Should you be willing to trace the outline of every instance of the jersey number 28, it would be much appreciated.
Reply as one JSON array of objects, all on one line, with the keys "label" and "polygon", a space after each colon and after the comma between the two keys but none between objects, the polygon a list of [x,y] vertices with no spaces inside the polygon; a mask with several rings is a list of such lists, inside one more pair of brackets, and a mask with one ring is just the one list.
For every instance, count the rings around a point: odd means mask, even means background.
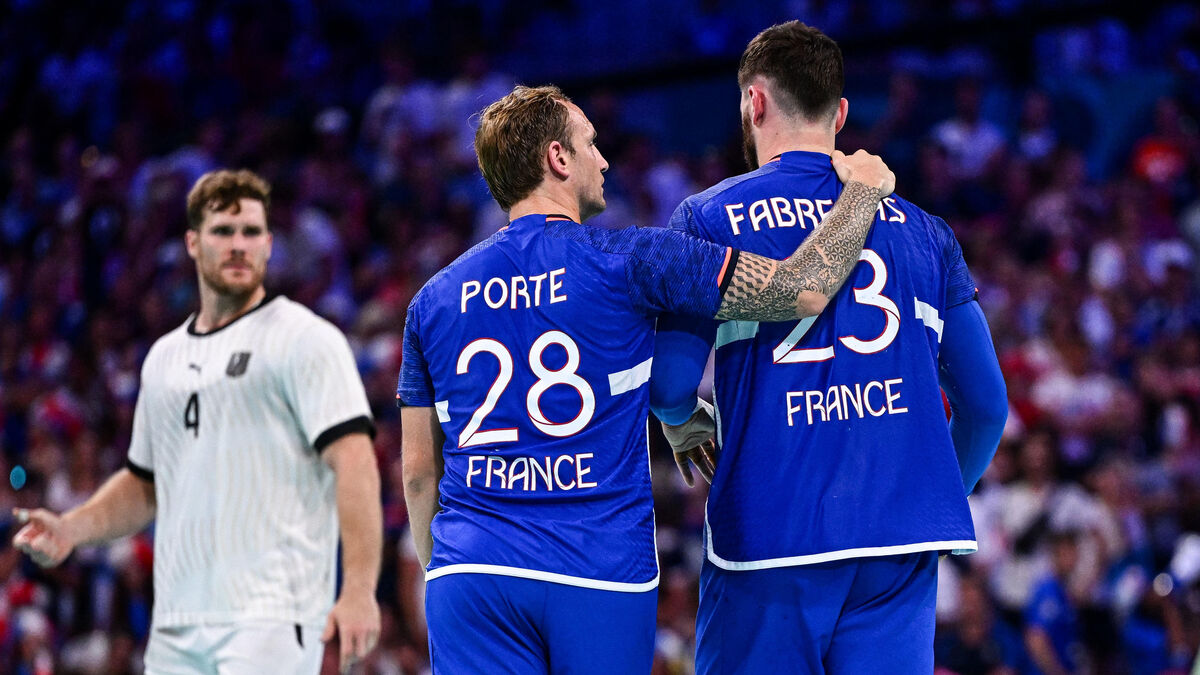
[{"label": "jersey number 28", "polygon": [[[531,370],[538,378],[528,391],[525,398],[526,411],[532,423],[539,431],[554,437],[567,437],[579,432],[591,421],[595,411],[595,394],[589,383],[577,373],[580,357],[579,347],[572,338],[561,331],[553,330],[542,334],[530,347],[528,361]],[[458,356],[456,371],[459,375],[468,373],[470,361],[479,353],[492,354],[499,362],[499,372],[482,403],[476,410],[459,436],[459,448],[479,445],[517,442],[519,438],[519,429],[513,428],[480,429],[484,420],[494,409],[512,379],[514,367],[513,358],[508,348],[498,341],[490,338],[480,338],[468,344]],[[540,400],[543,394],[555,385],[566,385],[576,390],[581,400],[581,410],[572,420],[560,423],[551,422],[540,409]],[[560,345],[567,353],[566,365],[557,370],[550,370],[543,362],[544,351],[551,345]]]}]

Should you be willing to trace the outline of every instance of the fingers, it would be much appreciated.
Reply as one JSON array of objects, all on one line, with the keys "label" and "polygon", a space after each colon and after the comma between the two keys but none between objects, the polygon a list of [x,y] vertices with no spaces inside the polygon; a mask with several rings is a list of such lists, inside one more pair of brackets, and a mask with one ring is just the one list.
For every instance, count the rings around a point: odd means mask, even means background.
[{"label": "fingers", "polygon": [[342,631],[340,643],[340,673],[348,673],[356,659],[355,655],[356,651],[355,647],[356,635],[351,631]]},{"label": "fingers", "polygon": [[833,166],[840,180],[844,183],[856,181],[880,190],[883,197],[895,190],[895,178],[894,174],[882,159],[861,149],[848,157],[843,153],[835,151],[831,156]]},{"label": "fingers", "polygon": [[336,633],[336,622],[332,613],[328,618],[320,638],[323,643],[327,643],[332,640]]},{"label": "fingers", "polygon": [[694,478],[692,474],[689,462],[689,453],[674,453],[675,462],[680,473],[688,487],[694,486]]},{"label": "fingers", "polygon": [[701,474],[710,485],[714,476],[716,467],[715,452],[715,443],[711,440],[704,443],[696,449],[694,460]]},{"label": "fingers", "polygon": [[[896,180],[895,174],[884,163],[883,167],[886,172],[884,176],[882,184],[880,186],[881,197],[885,197],[891,194],[895,190]],[[881,158],[879,162],[883,162]]]},{"label": "fingers", "polygon": [[377,646],[380,635],[380,630],[373,630],[368,632],[368,634],[365,649],[363,655],[364,658]]},{"label": "fingers", "polygon": [[[57,519],[55,515],[40,510],[34,511],[27,511],[23,509],[14,509],[14,517],[27,524],[12,538],[13,547],[29,556],[38,565],[44,567],[52,567],[60,563],[70,553],[70,549],[59,535],[55,526]],[[47,520],[47,516],[55,520]]]},{"label": "fingers", "polygon": [[341,673],[347,673],[354,664],[364,659],[374,648],[378,641],[379,632],[365,627],[358,627],[354,629],[346,629],[341,632],[340,655],[339,663]]},{"label": "fingers", "polygon": [[839,151],[835,151],[831,156],[831,162],[839,179],[842,183],[846,183],[853,179],[855,166],[848,156]]},{"label": "fingers", "polygon": [[39,529],[31,525],[27,525],[21,528],[13,538],[12,542],[14,547],[24,550],[23,547],[26,547],[34,537],[39,533]]},{"label": "fingers", "polygon": [[336,635],[339,639],[339,672],[347,674],[354,664],[363,659],[375,648],[379,638],[379,631],[366,626],[355,626],[339,625],[331,615],[321,636],[322,642],[329,643]]},{"label": "fingers", "polygon": [[34,509],[14,508],[12,511],[14,518],[21,524],[29,524],[52,530],[56,528],[59,518],[57,515],[44,509]]}]

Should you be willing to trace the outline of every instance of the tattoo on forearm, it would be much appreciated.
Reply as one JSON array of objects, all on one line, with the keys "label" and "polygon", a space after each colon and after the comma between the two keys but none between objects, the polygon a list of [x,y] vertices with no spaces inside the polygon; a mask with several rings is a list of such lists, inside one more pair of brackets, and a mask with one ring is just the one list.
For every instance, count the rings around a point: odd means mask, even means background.
[{"label": "tattoo on forearm", "polygon": [[881,191],[852,180],[845,187],[833,209],[827,214],[822,223],[787,260],[780,261],[744,252],[738,258],[738,262],[716,318],[768,321],[779,321],[803,317],[812,314],[802,308],[803,293],[817,293],[829,298],[837,292],[857,263],[866,237],[876,217]]}]

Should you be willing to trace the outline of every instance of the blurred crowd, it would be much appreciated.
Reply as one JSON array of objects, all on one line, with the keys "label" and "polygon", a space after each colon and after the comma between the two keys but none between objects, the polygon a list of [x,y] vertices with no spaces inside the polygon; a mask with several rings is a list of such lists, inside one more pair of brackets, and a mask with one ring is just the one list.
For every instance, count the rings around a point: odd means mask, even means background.
[{"label": "blurred crowd", "polygon": [[[736,119],[735,59],[754,31],[795,16],[828,30],[846,49],[851,118],[838,147],[877,151],[897,170],[900,193],[953,224],[971,266],[1007,380],[1011,413],[998,455],[971,500],[981,551],[941,561],[936,652],[940,670],[961,675],[1053,672],[1188,673],[1200,644],[1200,134],[1200,11],[1183,3],[1150,3],[1135,21],[1102,2],[1065,3],[1088,17],[1076,23],[1054,14],[1024,38],[1034,57],[999,57],[985,34],[952,46],[923,49],[926,22],[952,30],[1062,7],[1064,3],[970,0],[942,3],[678,0],[669,3],[678,19],[654,46],[619,11],[645,12],[631,0],[599,12],[571,0],[513,3],[122,2],[85,10],[64,2],[23,0],[0,11],[0,358],[0,535],[7,542],[12,506],[65,510],[79,504],[124,462],[141,363],[152,341],[184,321],[197,305],[195,270],[183,247],[185,194],[197,176],[215,167],[252,167],[274,184],[269,223],[276,239],[266,287],[311,307],[347,332],[377,418],[387,546],[380,588],[384,633],[365,673],[426,673],[421,571],[406,530],[394,392],[405,306],[425,278],[505,222],[473,164],[471,115],[521,81],[535,85],[554,75],[593,120],[611,167],[600,226],[664,225],[680,199],[743,169]],[[106,546],[84,548],[59,569],[43,571],[0,543],[0,672],[138,673],[152,605],[152,531]],[[705,493],[679,480],[666,446],[655,436],[652,449],[661,564],[657,674],[690,673]],[[724,135],[675,148],[639,123],[637,110],[672,109],[729,122]],[[638,88],[639,68],[690,60],[720,65]],[[731,95],[713,102],[679,101],[673,85],[712,75]],[[867,49],[862,39],[891,28],[890,43]],[[571,72],[601,77],[572,86]],[[561,42],[575,30],[584,48]]]}]

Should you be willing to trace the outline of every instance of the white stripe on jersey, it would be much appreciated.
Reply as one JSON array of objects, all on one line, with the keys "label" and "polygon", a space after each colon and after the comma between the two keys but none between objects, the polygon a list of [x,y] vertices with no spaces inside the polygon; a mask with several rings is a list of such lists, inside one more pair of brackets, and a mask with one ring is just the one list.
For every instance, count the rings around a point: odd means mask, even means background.
[{"label": "white stripe on jersey", "polygon": [[609,374],[610,394],[616,396],[636,389],[650,380],[653,358],[650,358],[629,369]]},{"label": "white stripe on jersey", "polygon": [[312,445],[321,433],[336,425],[371,414],[349,345],[338,329],[299,304],[279,296],[222,328],[205,335],[192,335],[186,324],[157,340],[143,364],[141,390],[136,407],[129,461],[153,472],[157,505],[154,560],[155,603],[153,620],[155,627],[263,619],[321,627],[332,604],[338,531],[333,472]]},{"label": "white stripe on jersey", "polygon": [[659,582],[659,574],[649,581],[641,583],[629,583],[600,580],[529,569],[487,564],[454,564],[427,571],[425,577],[426,582],[446,575],[470,573],[517,577],[598,590],[633,593],[650,591],[657,587]]},{"label": "white stripe on jersey", "polygon": [[971,540],[931,541],[889,546],[856,548],[824,552],[814,554],[749,561],[729,561],[716,554],[711,528],[708,522],[706,504],[705,527],[705,544],[707,557],[710,562],[721,569],[732,571],[749,571],[815,564],[855,558],[864,558],[897,555],[928,551],[951,551],[957,556],[977,551],[977,541]]},{"label": "white stripe on jersey", "polygon": [[734,320],[728,320],[719,324],[713,349],[717,349],[736,341],[754,338],[757,334],[760,323],[756,321]]},{"label": "white stripe on jersey", "polygon": [[940,344],[942,337],[944,322],[940,317],[937,308],[914,297],[916,317],[920,319],[928,327],[934,330]]}]

